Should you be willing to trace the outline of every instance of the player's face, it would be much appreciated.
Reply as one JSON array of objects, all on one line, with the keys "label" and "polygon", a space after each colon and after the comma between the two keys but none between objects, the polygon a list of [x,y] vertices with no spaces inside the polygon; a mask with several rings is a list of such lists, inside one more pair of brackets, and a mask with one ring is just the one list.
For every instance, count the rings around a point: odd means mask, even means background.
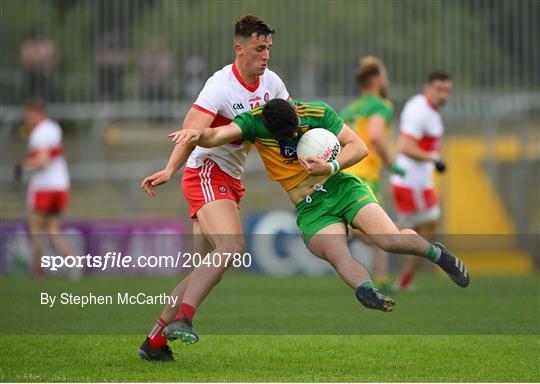
[{"label": "player's face", "polygon": [[428,96],[435,106],[439,107],[444,106],[447,102],[449,97],[452,90],[452,82],[448,80],[435,80],[427,86],[427,91],[428,89],[429,94]]},{"label": "player's face", "polygon": [[30,108],[26,108],[25,111],[25,117],[24,119],[25,125],[32,128],[36,126],[39,121],[41,117],[40,113],[34,109]]},{"label": "player's face", "polygon": [[380,74],[378,81],[379,79],[380,84],[379,89],[380,87],[380,93],[382,97],[386,97],[388,92],[389,83],[389,79],[388,74],[385,68],[382,68]]},{"label": "player's face", "polygon": [[244,67],[248,70],[250,75],[254,75],[258,76],[262,75],[267,67],[270,54],[270,49],[272,45],[272,35],[265,36],[261,35],[257,36],[254,32],[249,39],[244,39],[240,42],[240,46],[237,52],[238,59],[244,63]]}]

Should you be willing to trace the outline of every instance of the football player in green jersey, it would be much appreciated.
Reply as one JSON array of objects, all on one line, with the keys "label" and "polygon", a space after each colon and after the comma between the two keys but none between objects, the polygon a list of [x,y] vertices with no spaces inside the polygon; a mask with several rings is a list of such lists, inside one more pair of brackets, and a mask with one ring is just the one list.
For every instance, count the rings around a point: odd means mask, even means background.
[{"label": "football player in green jersey", "polygon": [[[367,146],[369,153],[364,160],[353,165],[345,170],[365,181],[373,191],[378,200],[382,205],[382,198],[380,180],[380,175],[383,167],[392,172],[405,172],[394,164],[388,144],[393,116],[393,105],[386,97],[389,82],[386,68],[381,60],[373,56],[367,56],[361,60],[356,71],[356,79],[361,91],[361,97],[355,100],[340,112],[345,121]],[[388,253],[373,245],[372,259],[374,280],[377,287],[383,292],[389,293],[393,290],[388,274]],[[363,233],[353,230],[353,234],[364,242],[369,243]]]},{"label": "football player in green jersey", "polygon": [[[344,123],[342,118],[325,103],[289,101],[274,98],[264,106],[239,115],[229,124],[220,127],[197,130],[184,129],[171,134],[172,140],[179,144],[195,144],[205,147],[213,147],[238,139],[248,140],[254,143],[271,178],[280,183],[297,209],[297,220],[304,242],[311,252],[330,263],[344,282],[354,289],[357,299],[367,308],[388,311],[393,310],[395,302],[376,289],[367,270],[351,256],[347,241],[347,224],[362,231],[379,247],[388,252],[403,254],[411,254],[428,259],[441,267],[458,286],[465,287],[470,283],[466,266],[441,244],[428,242],[411,229],[398,229],[378,203],[368,185],[357,177],[340,171],[341,167],[348,168],[367,155],[367,148],[360,138]],[[297,159],[295,150],[301,134],[313,128],[325,128],[336,135],[342,148],[337,159],[327,162],[315,157]]]}]

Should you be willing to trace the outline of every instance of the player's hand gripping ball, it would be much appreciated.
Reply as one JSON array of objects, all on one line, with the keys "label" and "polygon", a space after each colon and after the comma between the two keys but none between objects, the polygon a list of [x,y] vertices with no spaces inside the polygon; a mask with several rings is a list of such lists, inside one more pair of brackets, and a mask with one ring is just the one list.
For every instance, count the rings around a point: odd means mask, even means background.
[{"label": "player's hand gripping ball", "polygon": [[297,158],[307,158],[313,156],[325,161],[330,162],[336,159],[340,152],[341,148],[338,138],[331,132],[322,128],[313,128],[302,135],[297,146]]}]

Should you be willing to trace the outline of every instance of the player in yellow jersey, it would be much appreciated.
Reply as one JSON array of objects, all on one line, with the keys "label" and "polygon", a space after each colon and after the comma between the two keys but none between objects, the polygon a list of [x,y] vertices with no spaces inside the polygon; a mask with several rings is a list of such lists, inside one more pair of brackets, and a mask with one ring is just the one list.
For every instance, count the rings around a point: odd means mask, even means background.
[{"label": "player in yellow jersey", "polygon": [[[377,202],[371,190],[364,181],[354,176],[340,171],[341,167],[347,168],[358,162],[367,155],[367,148],[358,136],[344,123],[342,118],[325,103],[289,101],[281,99],[272,99],[262,107],[240,114],[230,124],[201,130],[186,129],[170,134],[174,142],[184,145],[196,144],[211,148],[240,138],[254,143],[271,179],[278,181],[287,193],[297,212],[297,223],[305,243],[311,252],[330,263],[343,281],[355,290],[356,299],[367,308],[388,311],[393,310],[395,302],[375,288],[369,273],[362,264],[353,259],[347,244],[347,226],[362,230],[376,245],[392,253],[411,254],[428,259],[443,269],[457,286],[466,287],[470,283],[466,266],[441,244],[428,242],[411,229],[398,229]],[[330,162],[326,162],[316,157],[298,158],[296,149],[301,135],[312,128],[324,128],[337,136],[341,146],[341,151],[338,157]],[[173,322],[167,327],[173,331],[181,323]]]},{"label": "player in yellow jersey", "polygon": [[[380,173],[384,167],[395,173],[404,173],[403,169],[393,164],[393,157],[390,152],[388,144],[393,116],[393,107],[391,102],[386,98],[389,82],[386,68],[381,60],[373,56],[367,56],[361,60],[356,71],[356,79],[361,92],[361,97],[355,100],[341,111],[341,115],[345,121],[367,146],[369,153],[364,160],[349,167],[346,171],[362,179],[369,185],[379,202],[382,203],[380,180]],[[392,292],[392,286],[389,280],[388,271],[388,253],[378,247],[373,246],[373,272],[376,285],[384,292]],[[361,232],[354,230],[353,233],[366,242],[366,236]]]}]

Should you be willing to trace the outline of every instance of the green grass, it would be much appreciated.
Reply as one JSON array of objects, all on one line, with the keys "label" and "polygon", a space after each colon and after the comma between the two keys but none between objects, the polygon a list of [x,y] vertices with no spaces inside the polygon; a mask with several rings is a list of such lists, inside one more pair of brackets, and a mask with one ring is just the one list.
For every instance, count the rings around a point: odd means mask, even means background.
[{"label": "green grass", "polygon": [[60,307],[49,309],[39,305],[39,292],[59,293],[63,291],[84,293],[143,292],[156,293],[169,291],[176,282],[176,278],[123,278],[109,277],[87,278],[75,283],[60,279],[45,279],[38,282],[23,278],[3,277],[1,283],[0,381],[332,381],[533,381],[540,381],[540,356],[538,276],[514,278],[478,278],[465,290],[452,286],[448,279],[437,276],[420,276],[418,293],[396,295],[397,310],[389,314],[365,310],[355,300],[351,290],[342,284],[336,276],[283,278],[230,274],[212,293],[197,314],[196,329],[201,333],[201,341],[193,346],[172,343],[176,362],[171,364],[148,363],[139,359],[136,352],[161,309],[159,305]]}]

